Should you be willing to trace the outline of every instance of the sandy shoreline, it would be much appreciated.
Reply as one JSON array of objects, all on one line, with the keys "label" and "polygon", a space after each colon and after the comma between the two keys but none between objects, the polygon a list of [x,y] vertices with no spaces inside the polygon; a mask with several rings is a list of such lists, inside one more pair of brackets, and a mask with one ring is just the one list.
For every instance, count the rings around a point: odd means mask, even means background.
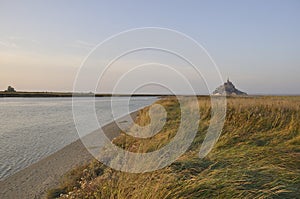
[{"label": "sandy shoreline", "polygon": [[[16,173],[0,182],[0,198],[6,199],[7,198],[45,198],[47,190],[48,190],[58,185],[62,175],[69,171],[71,169],[77,166],[82,165],[90,161],[94,158],[88,151],[80,140],[77,140],[51,155],[39,161]],[[113,122],[108,124],[102,128],[106,135],[111,139],[119,135],[120,129],[116,123],[117,122]],[[125,118],[129,116],[124,116],[117,121],[122,121],[122,125],[126,125],[129,126],[130,124]],[[133,119],[137,116],[138,111],[137,111],[130,114]],[[92,132],[89,136],[93,136]]]}]

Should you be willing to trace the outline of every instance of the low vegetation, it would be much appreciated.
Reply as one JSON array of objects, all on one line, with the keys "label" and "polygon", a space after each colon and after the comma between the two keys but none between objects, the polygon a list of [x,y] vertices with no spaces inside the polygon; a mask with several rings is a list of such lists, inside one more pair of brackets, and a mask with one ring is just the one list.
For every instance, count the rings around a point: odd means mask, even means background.
[{"label": "low vegetation", "polygon": [[[299,198],[300,178],[300,97],[233,97],[227,99],[227,110],[225,124],[221,136],[211,152],[203,160],[197,156],[209,125],[211,110],[209,97],[199,97],[201,119],[197,135],[189,149],[171,165],[157,171],[140,174],[127,173],[114,170],[96,161],[73,170],[64,177],[60,186],[48,193],[48,198],[134,198],[138,199],[143,198],[248,198]],[[165,125],[161,132],[150,138],[144,139],[137,139],[124,133],[114,140],[114,144],[127,150],[135,152],[147,152],[157,150],[169,142],[174,136],[180,122],[180,109],[176,98],[171,97],[162,99],[158,103],[164,106],[168,113]],[[141,110],[136,122],[141,125],[146,125],[151,121],[147,109]]]}]

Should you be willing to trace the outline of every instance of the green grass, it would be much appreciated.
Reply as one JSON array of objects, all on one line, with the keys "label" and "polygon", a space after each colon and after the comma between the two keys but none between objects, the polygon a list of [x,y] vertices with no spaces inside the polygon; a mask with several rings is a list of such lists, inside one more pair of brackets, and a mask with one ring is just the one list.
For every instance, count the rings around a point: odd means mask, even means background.
[{"label": "green grass", "polygon": [[[146,198],[254,198],[299,198],[300,180],[300,97],[236,97],[227,99],[227,113],[224,127],[221,136],[211,152],[203,159],[198,158],[199,151],[209,125],[210,117],[210,103],[209,98],[201,97],[199,100],[201,116],[198,133],[188,151],[169,166],[156,171],[140,174],[134,174],[117,171],[107,167],[96,161],[82,167],[74,169],[63,178],[61,186],[54,190],[49,190],[49,199],[58,191],[63,194],[62,198]],[[124,133],[114,140],[115,144],[127,150],[135,152],[147,152],[156,150],[164,146],[174,137],[180,121],[180,110],[176,98],[171,97],[158,101],[168,112],[165,125],[161,132],[148,139],[137,139]],[[143,126],[147,125],[150,121],[147,107],[140,112],[136,122]]]}]

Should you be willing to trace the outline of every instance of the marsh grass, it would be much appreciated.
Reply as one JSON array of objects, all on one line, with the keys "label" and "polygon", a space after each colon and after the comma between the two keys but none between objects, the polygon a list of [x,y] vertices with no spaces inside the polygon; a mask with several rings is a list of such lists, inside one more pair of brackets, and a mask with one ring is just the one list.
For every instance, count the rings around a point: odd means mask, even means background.
[{"label": "marsh grass", "polygon": [[[157,171],[139,174],[127,173],[113,170],[95,161],[83,167],[77,168],[65,176],[61,186],[53,191],[61,190],[62,198],[164,198],[299,198],[300,182],[300,128],[299,124],[300,118],[300,97],[235,97],[227,99],[227,110],[225,124],[219,140],[210,153],[203,159],[198,158],[198,153],[209,125],[211,116],[210,99],[202,96],[199,100],[199,106],[201,117],[198,132],[192,144],[184,155],[180,156],[173,164]],[[147,152],[156,150],[164,146],[175,136],[180,120],[180,110],[178,102],[175,98],[165,98],[156,103],[163,105],[168,113],[165,125],[161,132],[150,138],[144,139],[137,139],[124,133],[113,141],[120,147],[133,152]],[[151,122],[148,112],[148,107],[140,111],[139,116],[135,121],[139,124],[145,126]]]}]

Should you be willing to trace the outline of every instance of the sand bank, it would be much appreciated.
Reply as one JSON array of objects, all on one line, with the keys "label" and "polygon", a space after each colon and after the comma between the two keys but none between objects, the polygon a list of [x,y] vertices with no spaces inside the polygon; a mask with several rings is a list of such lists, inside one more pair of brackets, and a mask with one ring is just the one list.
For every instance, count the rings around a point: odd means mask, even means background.
[{"label": "sand bank", "polygon": [[[94,157],[90,154],[81,141],[82,140],[77,140],[51,155],[37,162],[9,177],[0,182],[0,198],[6,199],[7,198],[45,198],[48,190],[58,185],[62,176],[71,169],[77,166],[82,165],[94,159]],[[106,135],[111,139],[119,135],[120,129],[115,121],[102,128]],[[128,122],[128,115],[118,120],[123,126],[128,126],[132,125]],[[131,113],[131,117],[134,118],[137,116],[137,112]],[[88,136],[93,136],[95,132],[90,135]]]}]

